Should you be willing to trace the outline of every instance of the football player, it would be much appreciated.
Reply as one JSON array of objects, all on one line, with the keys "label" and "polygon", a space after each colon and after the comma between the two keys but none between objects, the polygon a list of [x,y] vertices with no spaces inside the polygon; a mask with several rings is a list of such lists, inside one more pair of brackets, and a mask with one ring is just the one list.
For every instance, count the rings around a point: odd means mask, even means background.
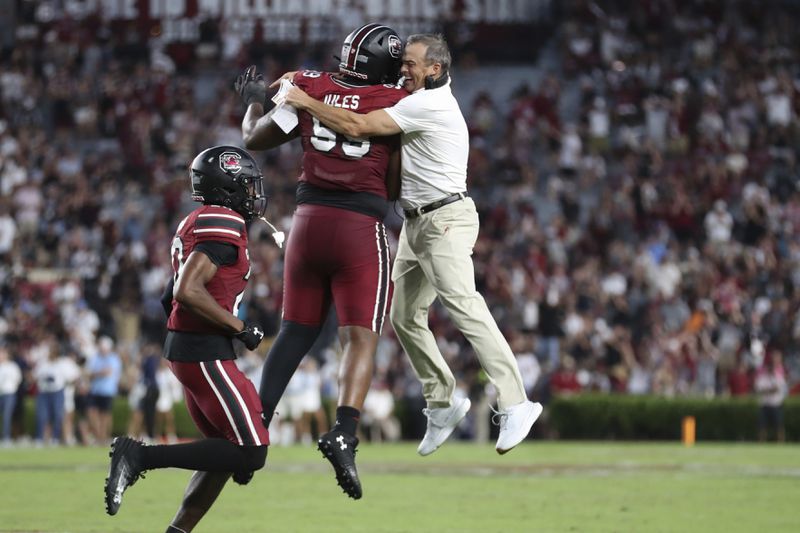
[{"label": "football player", "polygon": [[231,146],[217,146],[201,152],[191,164],[192,199],[205,204],[189,214],[179,225],[171,246],[174,275],[161,300],[169,317],[164,352],[172,371],[183,385],[188,412],[205,438],[184,444],[166,445],[146,445],[127,437],[115,438],[111,445],[109,474],[105,484],[106,511],[110,516],[118,513],[124,491],[148,470],[171,467],[195,470],[180,507],[167,532],[189,532],[207,512],[230,477],[240,484],[247,484],[254,471],[264,467],[270,436],[261,421],[261,406],[255,386],[236,368],[233,338],[237,339],[253,351],[263,339],[263,328],[239,320],[237,313],[250,273],[246,223],[264,214],[266,206],[261,173],[255,160],[244,150]]},{"label": "football player", "polygon": [[[343,353],[339,373],[339,393],[335,426],[317,440],[319,449],[334,467],[338,484],[353,499],[361,498],[362,490],[355,463],[357,425],[373,372],[373,359],[391,296],[389,246],[383,222],[391,203],[399,194],[399,137],[350,138],[331,131],[308,113],[298,113],[298,125],[286,135],[264,110],[267,86],[259,73],[251,66],[238,78],[235,86],[248,108],[241,126],[246,148],[260,150],[269,149],[298,136],[302,138],[303,166],[296,192],[297,207],[285,255],[283,322],[265,363],[260,392],[267,426],[290,378],[318,336],[332,301],[336,310]],[[408,93],[395,87],[401,66],[402,42],[395,30],[381,24],[368,24],[352,32],[344,41],[338,73],[305,71],[295,73],[293,83],[321,100],[361,113],[393,105]]]}]

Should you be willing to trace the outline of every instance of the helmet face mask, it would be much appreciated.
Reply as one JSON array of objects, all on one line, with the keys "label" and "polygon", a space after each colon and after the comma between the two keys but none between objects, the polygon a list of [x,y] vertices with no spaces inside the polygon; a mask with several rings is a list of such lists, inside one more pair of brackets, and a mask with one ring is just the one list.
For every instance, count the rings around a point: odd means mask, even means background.
[{"label": "helmet face mask", "polygon": [[232,146],[218,146],[202,151],[191,164],[192,200],[207,204],[218,205],[232,209],[249,221],[264,215],[267,203],[263,188],[263,178],[256,162],[249,153],[240,148]]},{"label": "helmet face mask", "polygon": [[403,44],[398,34],[389,27],[373,23],[358,28],[348,35],[342,46],[339,68],[340,72],[345,75],[372,85],[379,84],[394,84],[398,81],[403,52]]}]

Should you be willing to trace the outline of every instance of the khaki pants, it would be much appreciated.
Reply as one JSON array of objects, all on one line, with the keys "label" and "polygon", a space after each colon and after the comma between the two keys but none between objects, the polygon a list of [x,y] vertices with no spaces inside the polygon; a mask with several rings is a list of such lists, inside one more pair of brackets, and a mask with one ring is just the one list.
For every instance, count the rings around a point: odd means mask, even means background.
[{"label": "khaki pants", "polygon": [[423,386],[423,393],[430,408],[449,407],[456,383],[454,376],[446,363],[428,326],[428,309],[437,296],[448,311],[453,321],[471,344],[483,368],[498,392],[499,407],[503,409],[526,400],[522,379],[513,353],[496,324],[483,298],[476,290],[471,254],[479,231],[478,217],[473,200],[467,197],[416,218],[406,220],[401,232],[397,254],[393,269],[394,293],[391,310],[392,325]]}]

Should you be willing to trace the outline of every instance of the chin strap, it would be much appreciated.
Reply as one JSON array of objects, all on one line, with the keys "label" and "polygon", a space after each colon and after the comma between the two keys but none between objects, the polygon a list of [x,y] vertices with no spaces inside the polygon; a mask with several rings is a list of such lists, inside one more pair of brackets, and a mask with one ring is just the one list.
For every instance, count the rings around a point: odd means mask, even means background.
[{"label": "chin strap", "polygon": [[271,230],[272,231],[271,235],[275,242],[280,249],[285,240],[285,236],[284,232],[280,231],[273,225],[262,215],[259,219],[266,223]]}]

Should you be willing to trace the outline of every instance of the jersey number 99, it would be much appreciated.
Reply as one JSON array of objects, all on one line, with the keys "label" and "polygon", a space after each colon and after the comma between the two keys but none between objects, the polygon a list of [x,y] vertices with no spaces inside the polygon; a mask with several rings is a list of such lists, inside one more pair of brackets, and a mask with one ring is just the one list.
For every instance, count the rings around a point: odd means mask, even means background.
[{"label": "jersey number 99", "polygon": [[[316,117],[313,117],[313,134],[310,138],[310,142],[315,149],[321,152],[330,152],[336,145],[339,142],[337,133],[323,125],[320,122]],[[370,148],[370,142],[368,138],[354,138],[344,135],[345,140],[341,141],[342,152],[347,156],[354,159],[358,159],[367,154]]]}]

